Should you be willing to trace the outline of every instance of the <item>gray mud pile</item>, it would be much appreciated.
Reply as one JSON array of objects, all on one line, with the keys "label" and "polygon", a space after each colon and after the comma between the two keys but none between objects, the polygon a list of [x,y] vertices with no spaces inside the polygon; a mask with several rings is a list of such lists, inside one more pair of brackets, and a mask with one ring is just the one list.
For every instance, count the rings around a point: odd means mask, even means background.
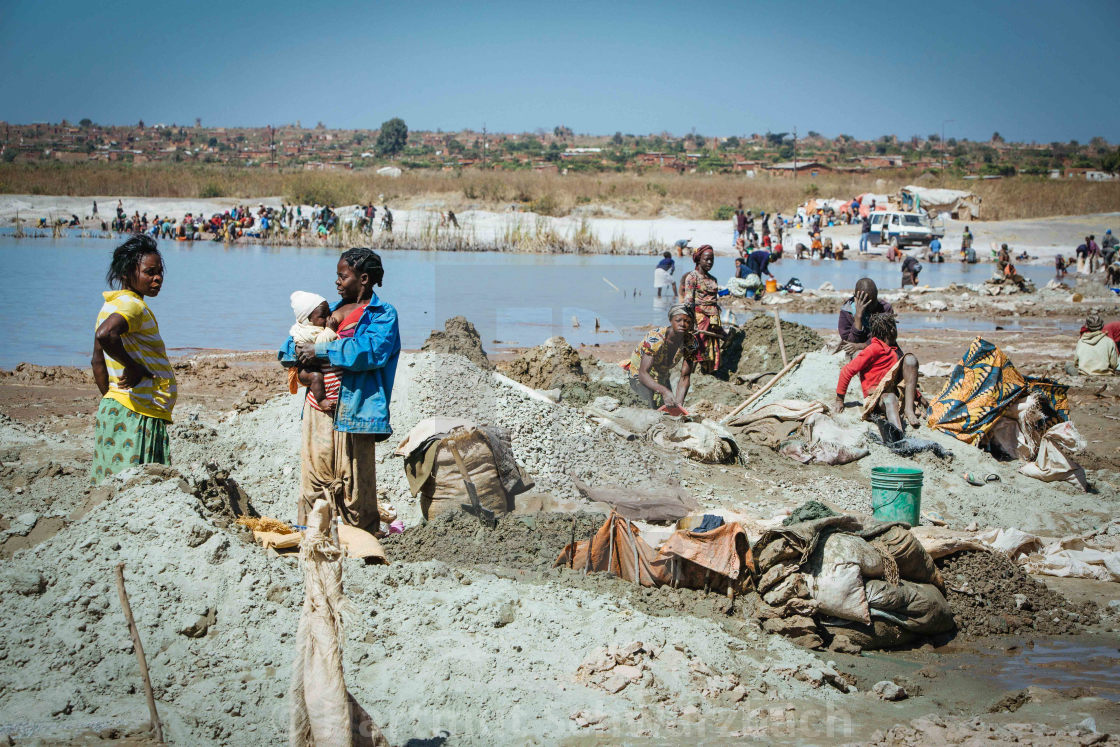
[{"label": "gray mud pile", "polygon": [[[774,317],[769,314],[755,314],[739,324],[739,329],[731,330],[723,355],[726,361],[723,365],[727,370],[743,375],[759,372],[780,370],[783,366]],[[824,347],[824,340],[810,327],[793,322],[782,320],[781,325],[784,344],[788,360],[802,353],[808,353]]]},{"label": "gray mud pile", "polygon": [[443,331],[433,330],[420,350],[428,352],[462,355],[481,368],[489,370],[494,368],[483,348],[479,333],[473,324],[463,316],[457,316],[446,320]]},{"label": "gray mud pile", "polygon": [[[567,406],[541,402],[495,380],[493,376],[461,356],[422,353],[402,358],[393,399],[393,425],[396,435],[377,450],[387,454],[421,420],[438,415],[467,418],[481,424],[493,424],[509,429],[514,456],[533,478],[539,491],[564,499],[578,497],[572,477],[593,485],[628,485],[637,488],[648,485],[663,485],[681,475],[677,462],[637,442],[623,441],[611,432],[594,429],[580,411]],[[394,484],[389,493],[401,505],[413,503],[404,497],[408,487],[397,459],[387,463],[384,472]],[[404,516],[406,525],[416,523],[417,517]]]},{"label": "gray mud pile", "polygon": [[0,647],[5,653],[0,683],[3,729],[18,739],[37,737],[55,741],[43,730],[67,728],[68,717],[73,715],[73,730],[95,723],[126,729],[146,719],[143,694],[114,583],[114,566],[126,562],[126,582],[169,737],[175,741],[260,742],[283,734],[280,722],[269,723],[287,688],[286,677],[276,675],[278,668],[287,669],[297,619],[299,579],[294,564],[266,561],[244,532],[220,529],[233,509],[211,494],[200,500],[174,471],[166,468],[132,474],[131,486],[92,508],[85,516],[42,544],[21,552],[4,568],[0,613],[8,622],[0,634]]},{"label": "gray mud pile", "polygon": [[551,567],[563,549],[571,540],[573,532],[576,539],[582,540],[593,534],[603,523],[605,516],[593,513],[545,513],[522,515],[508,515],[499,519],[497,527],[490,530],[481,527],[477,518],[460,511],[453,511],[398,535],[391,535],[382,541],[390,562],[414,562],[426,560],[438,560],[454,565],[499,566],[514,569],[543,570]]},{"label": "gray mud pile", "polygon": [[[87,502],[90,495],[89,472],[89,454],[93,451],[92,438],[85,434],[60,434],[48,432],[40,422],[32,428],[0,414],[0,558],[7,558],[20,549],[34,545],[52,536]],[[21,366],[17,369],[26,373],[30,367]]]},{"label": "gray mud pile", "polygon": [[1076,634],[1099,619],[1099,611],[1093,603],[1076,604],[1032,577],[1006,557],[996,552],[970,551],[955,554],[937,561],[946,584],[946,598],[952,610],[960,635],[967,638],[1016,633],[1034,633],[1044,635]]},{"label": "gray mud pile", "polygon": [[541,345],[527,350],[514,359],[498,366],[500,371],[511,378],[532,388],[549,390],[562,387],[566,384],[588,382],[590,376],[584,371],[579,353],[562,337],[552,337]]},{"label": "gray mud pile", "polygon": [[582,541],[593,535],[603,524],[606,516],[595,513],[543,513],[507,516],[500,519],[496,528],[491,530],[480,527],[478,519],[463,512],[453,512],[382,540],[390,563],[441,562],[455,568],[480,568],[500,574],[504,568],[522,578],[526,571],[533,573],[536,580],[554,579],[563,586],[605,594],[627,602],[644,613],[660,617],[685,615],[723,622],[736,621],[731,632],[738,632],[746,618],[748,600],[733,605],[725,596],[684,588],[646,588],[606,573],[583,574],[580,569],[554,568],[555,560],[572,538]]},{"label": "gray mud pile", "polygon": [[619,401],[622,406],[640,407],[644,405],[643,401],[638,397],[628,385],[605,381],[588,381],[586,382],[571,382],[561,386],[561,401],[573,407],[581,407],[589,404],[599,397],[610,397]]},{"label": "gray mud pile", "polygon": [[599,397],[610,397],[616,399],[624,406],[641,406],[643,401],[623,382],[602,379],[599,363],[593,356],[585,358],[562,337],[554,337],[539,346],[526,351],[511,361],[500,363],[498,367],[501,372],[519,382],[533,388],[545,390],[560,389],[560,400],[569,406],[580,407],[587,405]]},{"label": "gray mud pile", "polygon": [[[761,634],[756,627],[723,616],[721,597],[682,590],[647,590],[603,574],[492,572],[473,562],[485,558],[478,545],[509,554],[503,561],[530,567],[548,565],[570,536],[572,516],[508,518],[490,541],[476,542],[477,527],[449,520],[443,529],[461,528],[462,535],[439,535],[435,527],[387,543],[411,543],[411,558],[433,555],[441,558],[379,567],[345,560],[345,591],[356,612],[345,620],[343,657],[348,689],[382,727],[393,744],[423,743],[445,731],[456,744],[476,745],[576,738],[590,722],[600,723],[618,739],[636,728],[669,738],[684,713],[719,718],[781,698],[839,698],[841,693],[797,675],[821,666],[811,655]],[[52,538],[18,553],[0,572],[0,743],[72,743],[85,735],[142,740],[147,713],[135,657],[116,593],[113,569],[121,560],[167,741],[178,744],[277,744],[287,734],[289,684],[302,591],[300,572],[293,559],[263,551],[229,521],[244,493],[221,468],[146,468],[114,478],[118,489]],[[647,662],[653,674],[614,693],[573,681],[580,664],[605,647],[629,645],[633,641],[666,654]],[[592,532],[602,517],[576,516],[578,532]]]}]

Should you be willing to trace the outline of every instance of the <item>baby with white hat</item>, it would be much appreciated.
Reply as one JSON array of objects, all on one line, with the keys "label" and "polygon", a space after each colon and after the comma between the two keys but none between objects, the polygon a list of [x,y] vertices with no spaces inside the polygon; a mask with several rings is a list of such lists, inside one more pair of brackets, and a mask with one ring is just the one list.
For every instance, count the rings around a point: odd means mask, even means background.
[{"label": "baby with white hat", "polygon": [[[290,329],[290,334],[295,343],[311,343],[332,341],[338,339],[338,333],[331,327],[337,324],[331,317],[329,305],[325,298],[317,294],[303,291],[296,291],[291,294],[291,306],[296,320]],[[308,400],[318,409],[324,412],[332,412],[337,401],[339,386],[337,374],[306,368],[301,365],[295,369],[299,383],[308,387],[309,393]]]}]

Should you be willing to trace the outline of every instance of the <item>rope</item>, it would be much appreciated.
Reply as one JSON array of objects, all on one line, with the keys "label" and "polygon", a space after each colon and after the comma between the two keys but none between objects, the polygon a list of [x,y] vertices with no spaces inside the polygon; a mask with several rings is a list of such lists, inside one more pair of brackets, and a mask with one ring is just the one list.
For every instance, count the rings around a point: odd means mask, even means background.
[{"label": "rope", "polygon": [[884,580],[894,586],[900,585],[900,578],[898,566],[894,557],[889,551],[886,546],[882,541],[877,539],[869,543],[877,552],[882,557],[884,568]]}]

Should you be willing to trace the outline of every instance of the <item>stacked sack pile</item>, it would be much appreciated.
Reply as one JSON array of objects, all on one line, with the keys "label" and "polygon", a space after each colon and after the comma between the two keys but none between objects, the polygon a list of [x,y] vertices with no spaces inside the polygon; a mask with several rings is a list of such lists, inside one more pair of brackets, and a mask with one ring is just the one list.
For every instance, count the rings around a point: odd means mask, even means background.
[{"label": "stacked sack pile", "polygon": [[908,644],[919,637],[947,633],[956,627],[944,593],[944,583],[930,555],[904,523],[884,523],[846,515],[822,517],[767,531],[753,549],[759,575],[758,588],[761,598],[756,613],[766,631],[783,634],[811,649],[829,645],[833,650],[879,649]]}]

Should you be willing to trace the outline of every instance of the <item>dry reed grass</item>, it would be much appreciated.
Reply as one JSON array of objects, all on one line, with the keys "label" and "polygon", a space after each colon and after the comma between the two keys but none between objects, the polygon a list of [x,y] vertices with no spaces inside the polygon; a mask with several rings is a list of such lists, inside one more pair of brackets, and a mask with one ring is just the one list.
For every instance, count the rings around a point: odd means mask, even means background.
[{"label": "dry reed grass", "polygon": [[[760,176],[687,174],[581,173],[564,174],[471,170],[455,171],[406,171],[399,179],[378,175],[371,170],[327,172],[291,171],[187,165],[89,164],[0,164],[0,193],[58,195],[173,197],[226,197],[232,201],[274,197],[290,202],[341,205],[371,202],[399,206],[432,205],[459,210],[471,208],[504,211],[512,205],[544,215],[613,215],[635,217],[669,215],[710,220],[721,206],[735,206],[741,198],[746,209],[789,212],[812,195],[847,198],[863,192],[892,193],[908,183],[966,189],[982,195],[985,219],[1012,219],[1120,211],[1120,182],[1069,181],[1030,177],[972,181],[889,174],[825,174],[815,179]],[[532,232],[535,241],[548,242],[541,232]]]},{"label": "dry reed grass", "polygon": [[366,232],[344,223],[322,238],[308,231],[295,234],[275,234],[260,241],[272,245],[330,247],[341,249],[359,245],[379,250],[387,249],[429,251],[491,251],[517,253],[568,254],[638,254],[647,255],[667,250],[668,246],[652,240],[636,245],[619,234],[604,242],[593,230],[588,219],[581,220],[568,231],[559,230],[545,217],[524,213],[511,213],[493,238],[480,238],[470,224],[456,229],[440,222],[439,213],[429,212],[419,217],[413,216],[397,219],[393,232],[380,231]]}]

